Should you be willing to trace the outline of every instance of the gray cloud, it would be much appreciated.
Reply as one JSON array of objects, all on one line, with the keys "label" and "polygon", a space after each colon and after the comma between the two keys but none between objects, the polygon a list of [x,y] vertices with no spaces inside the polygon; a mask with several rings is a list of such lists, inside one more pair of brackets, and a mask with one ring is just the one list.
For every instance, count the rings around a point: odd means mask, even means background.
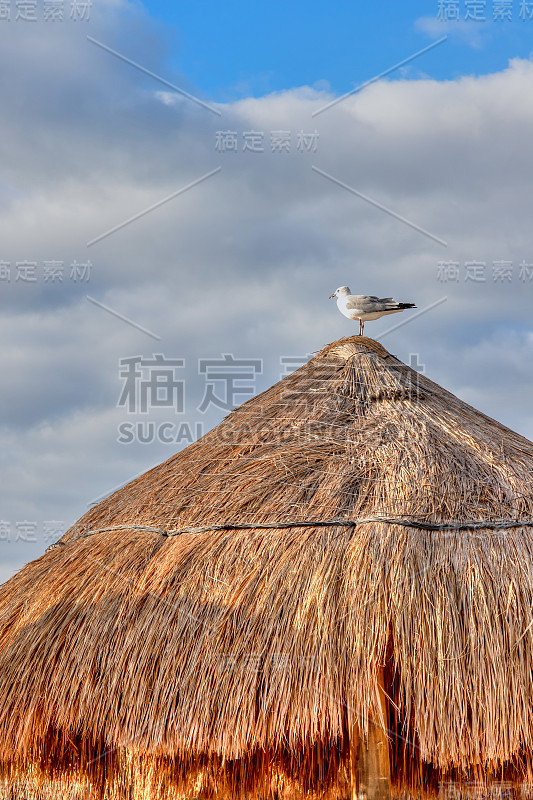
[{"label": "gray cloud", "polygon": [[[204,417],[197,409],[206,383],[198,371],[198,358],[230,354],[264,359],[264,370],[254,384],[258,391],[279,379],[281,356],[303,356],[356,329],[326,297],[345,282],[356,292],[391,294],[424,307],[447,295],[447,302],[384,338],[384,344],[403,360],[417,352],[428,376],[521,433],[533,437],[531,357],[531,280],[519,280],[519,262],[533,262],[529,215],[533,111],[526,102],[533,78],[533,63],[515,60],[501,74],[439,83],[431,80],[387,81],[371,86],[314,119],[310,114],[333,97],[326,92],[306,87],[220,106],[220,118],[173,93],[85,40],[87,33],[194,93],[183,77],[167,70],[165,57],[173,42],[137,8],[122,2],[103,5],[91,26],[11,26],[9,43],[0,53],[0,74],[11,74],[1,109],[0,260],[11,261],[12,281],[1,281],[2,471],[0,518],[6,522],[63,520],[66,527],[86,510],[88,502],[176,451],[186,443],[119,444],[116,427],[128,417],[116,404],[121,388],[118,359],[138,354],[183,357],[189,407],[178,420],[211,427],[224,415],[213,407]],[[44,538],[28,543],[14,537],[0,541],[1,578],[45,549]],[[447,249],[312,171],[313,164],[448,242]],[[87,249],[87,242],[218,167],[222,171]],[[162,337],[160,343],[85,300],[88,294]],[[37,261],[39,278],[32,284],[15,280],[16,261]],[[64,281],[45,283],[42,272],[46,260],[65,261]],[[243,152],[243,132],[253,130],[264,133],[264,153]],[[90,282],[70,280],[67,267],[74,261],[92,261]],[[219,152],[214,144],[220,130],[237,132],[238,152]],[[436,265],[442,260],[458,262],[459,281],[438,281]],[[283,130],[291,133],[290,152],[271,152],[270,133]],[[465,280],[465,261],[486,261],[485,281]],[[297,150],[298,131],[319,133],[316,153]],[[513,261],[513,280],[493,281],[493,261]],[[390,325],[382,319],[364,331],[376,337]],[[157,423],[169,418],[163,410],[148,417]]]}]

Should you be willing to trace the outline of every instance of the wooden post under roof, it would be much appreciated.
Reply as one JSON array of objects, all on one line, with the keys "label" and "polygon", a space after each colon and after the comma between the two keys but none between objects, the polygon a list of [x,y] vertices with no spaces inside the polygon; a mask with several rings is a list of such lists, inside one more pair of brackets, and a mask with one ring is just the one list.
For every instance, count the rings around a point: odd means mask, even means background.
[{"label": "wooden post under roof", "polygon": [[[391,800],[390,772],[389,743],[387,732],[376,722],[369,721],[368,737],[362,737],[355,735],[350,747],[351,800]],[[383,667],[378,673],[378,684],[384,723],[388,727],[387,704],[384,688],[384,680]]]}]

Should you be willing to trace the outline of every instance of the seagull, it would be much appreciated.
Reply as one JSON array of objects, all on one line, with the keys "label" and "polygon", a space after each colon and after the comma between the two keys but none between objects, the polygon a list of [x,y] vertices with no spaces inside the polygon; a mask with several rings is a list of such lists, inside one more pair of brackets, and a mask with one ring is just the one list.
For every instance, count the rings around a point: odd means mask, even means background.
[{"label": "seagull", "polygon": [[360,328],[359,335],[363,335],[364,325],[364,321],[377,319],[384,315],[396,313],[409,308],[416,308],[416,305],[412,303],[399,303],[391,297],[385,298],[379,298],[374,296],[356,295],[351,295],[349,287],[341,286],[330,296],[329,300],[337,296],[337,307],[342,314],[352,320],[359,320],[360,324]]}]

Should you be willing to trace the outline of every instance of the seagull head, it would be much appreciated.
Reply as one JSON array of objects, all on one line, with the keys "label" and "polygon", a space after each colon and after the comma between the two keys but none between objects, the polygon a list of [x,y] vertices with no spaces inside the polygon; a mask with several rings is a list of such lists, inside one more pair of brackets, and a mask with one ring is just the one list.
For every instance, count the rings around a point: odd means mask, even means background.
[{"label": "seagull head", "polygon": [[329,298],[330,299],[341,296],[350,294],[350,290],[348,286],[342,286],[337,289]]}]

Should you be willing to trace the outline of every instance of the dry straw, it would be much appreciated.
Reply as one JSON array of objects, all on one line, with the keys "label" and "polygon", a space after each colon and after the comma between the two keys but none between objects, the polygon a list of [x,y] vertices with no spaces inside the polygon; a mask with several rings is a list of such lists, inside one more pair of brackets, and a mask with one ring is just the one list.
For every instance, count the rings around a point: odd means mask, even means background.
[{"label": "dry straw", "polygon": [[370,720],[383,723],[377,675],[384,666],[394,787],[397,793],[413,785],[428,792],[444,775],[518,777],[528,773],[533,743],[532,671],[533,643],[533,445],[404,365],[371,339],[354,337],[328,345],[308,364],[236,410],[203,439],[119,490],[87,513],[50,551],[25,567],[0,589],[0,754],[5,793],[22,798],[155,798],[262,795],[293,797],[309,792],[331,798],[347,794],[349,742],[367,731]]}]

